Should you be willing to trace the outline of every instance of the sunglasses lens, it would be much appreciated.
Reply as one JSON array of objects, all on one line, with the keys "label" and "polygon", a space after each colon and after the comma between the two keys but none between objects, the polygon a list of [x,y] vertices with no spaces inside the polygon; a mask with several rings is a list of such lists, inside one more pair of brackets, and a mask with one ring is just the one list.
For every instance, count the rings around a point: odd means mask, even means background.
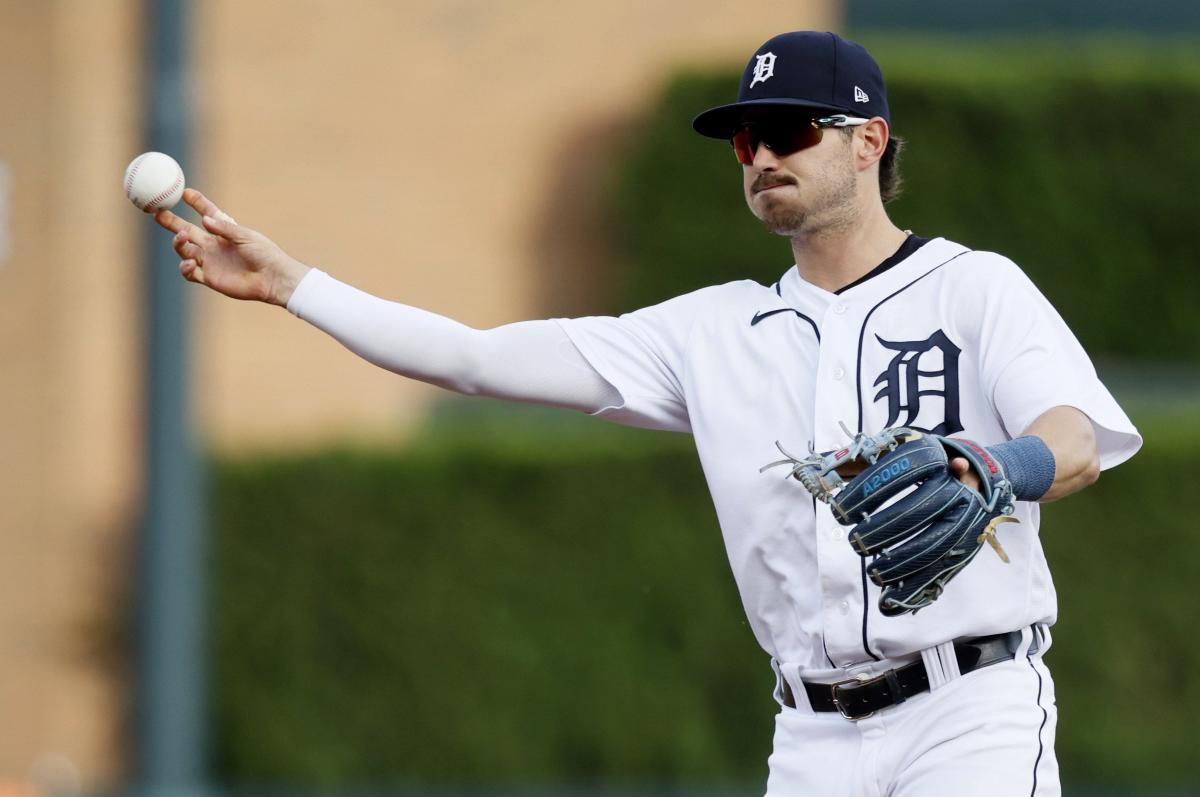
[{"label": "sunglasses lens", "polygon": [[814,127],[811,123],[801,126],[789,128],[787,136],[774,149],[782,157],[816,145],[822,140],[823,132],[820,128]]},{"label": "sunglasses lens", "polygon": [[815,145],[822,140],[822,130],[809,123],[802,123],[784,124],[753,124],[742,127],[734,134],[732,142],[735,153],[739,162],[744,165],[752,165],[759,145],[765,146],[779,157],[785,157]]},{"label": "sunglasses lens", "polygon": [[739,162],[743,165],[752,165],[759,141],[756,137],[752,137],[752,129],[749,127],[741,127],[734,135],[732,139],[732,143],[735,154]]}]

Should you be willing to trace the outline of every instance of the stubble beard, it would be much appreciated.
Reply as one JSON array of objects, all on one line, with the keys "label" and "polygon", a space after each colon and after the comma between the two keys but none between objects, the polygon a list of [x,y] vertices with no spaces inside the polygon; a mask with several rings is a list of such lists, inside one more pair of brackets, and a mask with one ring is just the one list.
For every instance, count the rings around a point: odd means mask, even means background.
[{"label": "stubble beard", "polygon": [[[768,195],[758,217],[769,232],[791,238],[807,238],[852,227],[860,216],[856,201],[856,175],[851,161],[847,159],[839,168],[832,168],[803,187],[813,197],[807,206]],[[765,185],[777,185],[784,181],[765,179],[763,175],[758,181]],[[797,185],[795,179],[789,179],[790,184]]]}]

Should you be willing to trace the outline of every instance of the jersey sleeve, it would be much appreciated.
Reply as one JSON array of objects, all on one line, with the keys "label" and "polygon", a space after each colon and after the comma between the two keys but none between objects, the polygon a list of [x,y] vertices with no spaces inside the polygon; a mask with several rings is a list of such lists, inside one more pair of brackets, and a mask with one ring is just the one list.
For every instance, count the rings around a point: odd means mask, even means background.
[{"label": "jersey sleeve", "polygon": [[1094,426],[1101,468],[1108,469],[1130,458],[1142,445],[1142,437],[1097,375],[1089,356],[1056,310],[1018,266],[998,255],[986,254],[975,276],[981,280],[975,291],[983,300],[974,307],[981,311],[979,330],[981,383],[1010,436],[1019,436],[1039,415],[1056,406],[1072,406],[1087,415]]},{"label": "jersey sleeve", "polygon": [[377,297],[334,279],[318,269],[312,269],[303,277],[286,306],[289,312],[323,330],[359,356],[392,372],[467,395],[478,395],[592,412],[617,402],[618,394],[585,360],[557,323],[543,320],[518,322],[486,330],[474,329],[444,316]]},{"label": "jersey sleeve", "polygon": [[588,317],[556,320],[588,362],[620,395],[619,401],[592,414],[621,424],[659,430],[691,432],[684,383],[690,335],[697,320],[711,300],[713,288],[706,288],[645,308],[615,317]]}]

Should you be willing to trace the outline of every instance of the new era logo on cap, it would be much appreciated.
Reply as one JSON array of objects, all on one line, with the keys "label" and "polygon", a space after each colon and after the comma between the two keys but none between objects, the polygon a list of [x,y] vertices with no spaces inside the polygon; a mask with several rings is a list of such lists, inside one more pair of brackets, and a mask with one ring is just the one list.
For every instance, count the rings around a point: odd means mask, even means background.
[{"label": "new era logo on cap", "polygon": [[862,90],[859,86],[854,86],[854,101],[857,103],[865,103],[869,102],[869,97],[866,92]]}]

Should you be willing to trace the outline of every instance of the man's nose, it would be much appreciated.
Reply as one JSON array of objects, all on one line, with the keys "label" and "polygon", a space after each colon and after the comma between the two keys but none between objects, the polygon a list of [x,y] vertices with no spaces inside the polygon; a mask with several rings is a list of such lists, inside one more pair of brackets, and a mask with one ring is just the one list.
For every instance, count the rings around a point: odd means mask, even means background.
[{"label": "man's nose", "polygon": [[755,149],[752,165],[756,168],[763,171],[772,171],[778,168],[779,162],[778,156],[764,143],[760,142]]}]

